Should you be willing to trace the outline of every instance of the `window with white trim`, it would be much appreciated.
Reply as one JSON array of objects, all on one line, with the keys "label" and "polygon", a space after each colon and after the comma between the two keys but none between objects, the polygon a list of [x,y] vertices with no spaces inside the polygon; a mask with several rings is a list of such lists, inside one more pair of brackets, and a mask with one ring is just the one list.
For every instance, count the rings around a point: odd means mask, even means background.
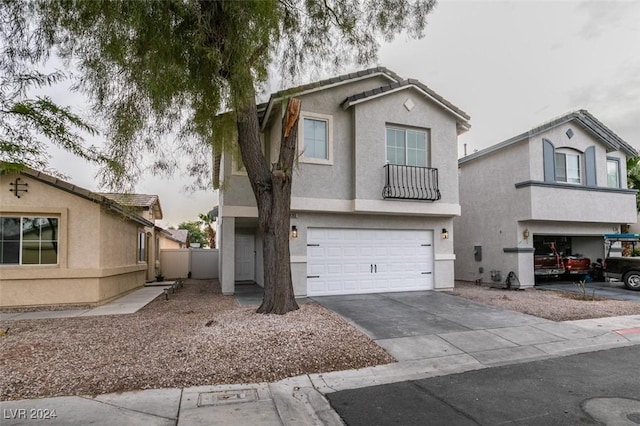
[{"label": "window with white trim", "polygon": [[298,149],[301,154],[300,159],[301,162],[321,164],[332,164],[333,160],[333,156],[332,135],[333,131],[332,126],[332,117],[328,115],[313,113],[302,113],[299,126]]},{"label": "window with white trim", "polygon": [[620,188],[620,166],[619,159],[615,158],[607,158],[607,183],[608,187],[615,188]]},{"label": "window with white trim", "polygon": [[582,158],[580,154],[556,152],[555,157],[555,169],[556,181],[577,184],[581,184],[581,166]]},{"label": "window with white trim", "polygon": [[407,129],[392,127],[386,127],[386,162],[391,164],[402,165],[425,167],[429,164],[428,153],[428,135],[426,131]]},{"label": "window with white trim", "polygon": [[0,221],[0,265],[49,265],[58,263],[59,219],[55,217],[21,216],[1,216]]}]

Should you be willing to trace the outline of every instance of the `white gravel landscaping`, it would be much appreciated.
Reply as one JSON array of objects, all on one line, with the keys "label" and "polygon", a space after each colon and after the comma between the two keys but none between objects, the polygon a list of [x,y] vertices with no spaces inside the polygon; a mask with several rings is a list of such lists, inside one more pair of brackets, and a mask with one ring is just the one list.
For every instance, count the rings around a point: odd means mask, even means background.
[{"label": "white gravel landscaping", "polygon": [[[136,314],[35,320],[0,321],[0,330],[10,329],[0,340],[0,400],[7,400],[68,395],[89,395],[142,389],[242,383],[269,382],[303,374],[360,368],[394,362],[393,358],[371,340],[336,314],[313,302],[301,304],[300,309],[283,316],[255,314],[256,306],[239,306],[233,296],[223,296],[217,281],[188,280],[183,288],[166,300],[160,296]],[[610,300],[583,301],[563,293],[533,289],[519,291],[494,289],[458,281],[453,294],[483,303],[558,321],[640,314],[640,303]]]},{"label": "white gravel landscaping", "polygon": [[8,333],[0,338],[0,401],[51,396],[96,394],[141,389],[274,381],[299,374],[359,368],[393,362],[393,358],[366,336],[332,312],[314,303],[302,303],[299,310],[283,316],[255,314],[256,306],[240,307],[232,296],[222,296],[217,281],[188,280],[184,287],[166,301],[162,295],[136,314],[39,320],[0,321],[0,330],[9,327]]}]

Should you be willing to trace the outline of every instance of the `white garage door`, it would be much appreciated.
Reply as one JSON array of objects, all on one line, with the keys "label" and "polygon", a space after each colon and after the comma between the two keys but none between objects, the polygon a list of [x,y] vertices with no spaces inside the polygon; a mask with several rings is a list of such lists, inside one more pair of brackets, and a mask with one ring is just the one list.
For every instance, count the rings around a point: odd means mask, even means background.
[{"label": "white garage door", "polygon": [[309,228],[307,234],[307,294],[311,296],[368,293],[427,290],[433,289],[433,232],[424,230],[392,230]]}]

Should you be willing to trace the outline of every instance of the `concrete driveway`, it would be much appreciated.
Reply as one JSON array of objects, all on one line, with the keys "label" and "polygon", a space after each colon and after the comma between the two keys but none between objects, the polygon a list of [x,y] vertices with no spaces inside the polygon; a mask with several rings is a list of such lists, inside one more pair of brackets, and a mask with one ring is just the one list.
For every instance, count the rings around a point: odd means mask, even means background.
[{"label": "concrete driveway", "polygon": [[314,297],[313,300],[338,313],[362,330],[374,340],[478,330],[528,325],[547,321],[541,318],[488,306],[448,294],[432,291],[408,292]]},{"label": "concrete driveway", "polygon": [[528,315],[484,305],[448,294],[431,291],[314,297],[313,300],[338,313],[373,339],[399,361],[430,359],[451,355],[483,353],[485,357],[496,355],[495,362],[512,350],[525,357],[542,355],[540,352],[522,352],[524,346],[536,345],[563,341],[565,336],[559,334],[556,330],[550,331],[552,321]]}]

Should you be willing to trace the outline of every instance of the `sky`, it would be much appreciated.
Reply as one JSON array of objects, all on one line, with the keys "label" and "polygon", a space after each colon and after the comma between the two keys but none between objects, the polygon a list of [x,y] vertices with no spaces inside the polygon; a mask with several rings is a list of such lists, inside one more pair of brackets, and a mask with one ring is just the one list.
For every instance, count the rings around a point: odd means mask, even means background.
[{"label": "sky", "polygon": [[[465,144],[468,153],[493,145],[577,109],[586,109],[635,148],[640,149],[640,16],[640,1],[473,1],[441,0],[433,13],[429,15],[424,38],[414,41],[400,34],[393,42],[381,45],[376,65],[383,66],[405,78],[417,79],[470,115],[471,130],[459,137],[459,153],[463,156]],[[172,176],[145,176],[136,186],[136,192],[159,195],[165,218],[157,224],[167,227],[198,218],[198,213],[208,212],[218,201],[213,191],[188,192],[183,188],[191,182],[188,176],[179,172]],[[97,184],[95,167],[53,148],[51,166],[68,176],[74,184],[96,191],[101,189]],[[86,107],[80,97],[61,87],[53,91],[54,100],[81,110]],[[330,74],[315,75],[319,80],[358,69],[351,68]]]}]

